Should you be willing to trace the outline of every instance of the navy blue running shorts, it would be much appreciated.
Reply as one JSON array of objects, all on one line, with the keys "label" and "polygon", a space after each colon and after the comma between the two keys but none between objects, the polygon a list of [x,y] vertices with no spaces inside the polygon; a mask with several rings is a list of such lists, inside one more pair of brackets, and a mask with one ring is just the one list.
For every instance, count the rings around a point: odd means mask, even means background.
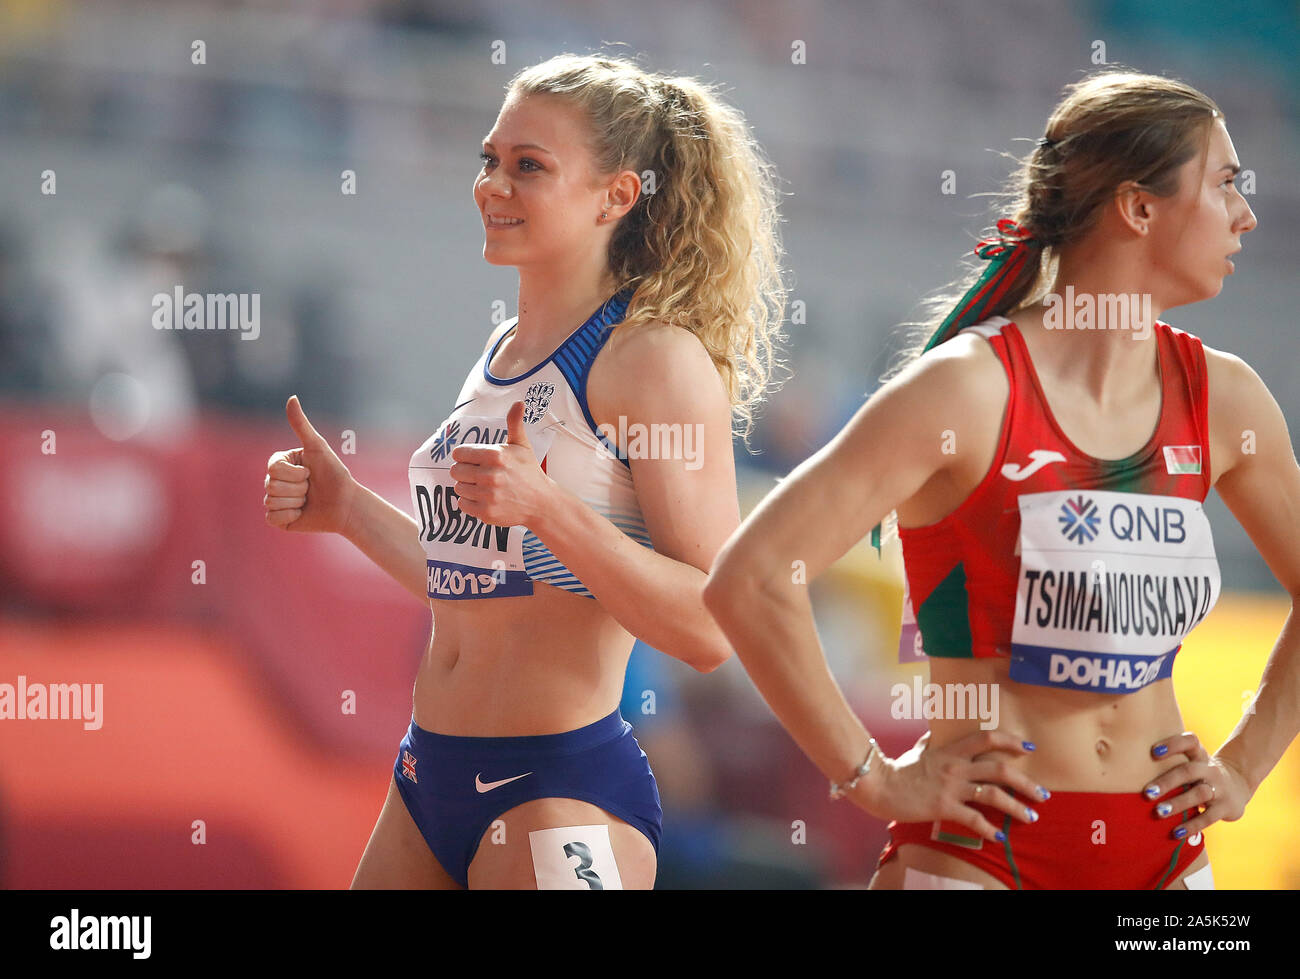
[{"label": "navy blue running shorts", "polygon": [[657,786],[647,758],[632,733],[632,728],[617,708],[610,715],[583,728],[556,734],[497,738],[454,736],[430,732],[411,722],[402,741],[394,768],[394,779],[407,808],[438,862],[462,887],[468,887],[468,869],[483,836],[497,816],[523,803],[540,798],[570,798],[592,803],[642,831],[658,852],[662,823],[662,813]]}]

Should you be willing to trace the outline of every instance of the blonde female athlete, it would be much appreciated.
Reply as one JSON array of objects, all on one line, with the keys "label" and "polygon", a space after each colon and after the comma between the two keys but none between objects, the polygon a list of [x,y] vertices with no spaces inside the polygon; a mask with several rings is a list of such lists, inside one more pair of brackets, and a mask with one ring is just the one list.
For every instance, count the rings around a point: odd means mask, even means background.
[{"label": "blonde female athlete", "polygon": [[[1242,360],[1152,318],[1165,310],[1217,296],[1255,216],[1233,183],[1240,166],[1220,113],[1210,98],[1174,80],[1115,71],[1070,85],[1022,170],[1016,215],[976,251],[992,265],[959,301],[919,356],[873,395],[839,435],[785,479],[723,547],[704,595],[768,705],[841,796],[892,823],[872,887],[1148,888],[1213,886],[1201,832],[1219,819],[1235,820],[1297,733],[1300,722],[1300,634],[1287,622],[1269,661],[1252,712],[1212,756],[1184,726],[1169,677],[1181,641],[1218,598],[1219,571],[1201,502],[1215,485],[1289,595],[1300,595],[1300,476],[1283,415],[1262,381]],[[794,561],[812,578],[844,553],[896,507],[908,588],[933,682],[958,693],[998,685],[999,729],[982,732],[973,711],[936,719],[916,745],[898,758],[883,757],[829,674]]]},{"label": "blonde female athlete", "polygon": [[727,659],[731,648],[701,602],[706,573],[720,545],[739,523],[731,434],[732,412],[748,419],[766,383],[784,305],[772,177],[740,115],[693,79],[654,76],[621,59],[564,55],[518,73],[485,142],[473,197],[485,227],[484,259],[519,269],[518,315],[494,330],[459,394],[443,392],[448,416],[410,459],[413,518],[355,482],[291,397],[286,411],[303,448],[271,456],[266,519],[276,527],[341,533],[432,609],[433,631],[414,686],[412,721],[397,754],[389,793],[355,874],[354,888],[650,888],[654,882],[661,816],[654,775],[617,707],[634,636],[706,673]]}]

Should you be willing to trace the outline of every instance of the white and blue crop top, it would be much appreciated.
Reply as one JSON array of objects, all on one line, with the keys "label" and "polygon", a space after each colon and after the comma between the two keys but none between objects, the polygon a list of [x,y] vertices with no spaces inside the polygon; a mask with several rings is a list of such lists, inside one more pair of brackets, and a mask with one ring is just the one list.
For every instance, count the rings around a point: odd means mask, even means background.
[{"label": "white and blue crop top", "polygon": [[607,300],[547,358],[523,375],[499,379],[488,370],[493,356],[514,327],[507,329],[473,367],[456,400],[454,410],[412,456],[408,470],[414,511],[427,561],[429,598],[452,600],[532,595],[534,580],[587,597],[595,597],[526,526],[497,527],[460,512],[450,470],[453,447],[463,444],[506,442],[507,414],[512,402],[523,400],[527,436],[545,473],[641,545],[653,548],[634,490],[629,463],[597,428],[586,401],[587,380],[593,361],[625,313],[632,291],[624,291]]}]

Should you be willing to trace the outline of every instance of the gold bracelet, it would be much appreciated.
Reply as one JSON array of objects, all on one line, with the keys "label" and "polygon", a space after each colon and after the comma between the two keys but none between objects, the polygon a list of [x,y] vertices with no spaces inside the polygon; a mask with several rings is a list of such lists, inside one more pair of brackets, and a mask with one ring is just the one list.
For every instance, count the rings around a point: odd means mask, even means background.
[{"label": "gold bracelet", "polygon": [[872,752],[878,752],[878,746],[874,738],[869,738],[869,749],[863,762],[855,771],[851,779],[842,784],[831,781],[830,786],[830,799],[835,800],[841,799],[855,788],[861,778],[869,772]]}]

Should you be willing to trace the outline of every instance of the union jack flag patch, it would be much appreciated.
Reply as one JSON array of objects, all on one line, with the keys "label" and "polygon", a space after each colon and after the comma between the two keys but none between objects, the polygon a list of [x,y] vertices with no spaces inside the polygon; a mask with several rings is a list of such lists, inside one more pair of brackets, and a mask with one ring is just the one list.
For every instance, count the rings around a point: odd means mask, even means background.
[{"label": "union jack flag patch", "polygon": [[415,773],[415,767],[417,759],[408,751],[404,750],[402,760],[403,776],[407,778],[414,783],[418,783]]}]

